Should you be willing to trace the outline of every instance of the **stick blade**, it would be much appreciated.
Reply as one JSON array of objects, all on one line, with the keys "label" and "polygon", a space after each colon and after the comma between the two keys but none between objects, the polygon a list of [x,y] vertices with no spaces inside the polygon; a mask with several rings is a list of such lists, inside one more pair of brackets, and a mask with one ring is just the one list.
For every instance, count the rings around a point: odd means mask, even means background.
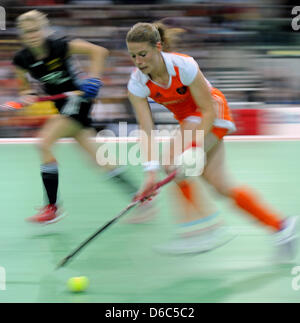
[{"label": "stick blade", "polygon": [[57,270],[63,267],[64,265],[65,267],[65,264],[69,261],[70,257],[68,256],[64,258],[57,264],[57,265],[55,269]]},{"label": "stick blade", "polygon": [[18,110],[22,108],[23,108],[23,106],[20,102],[12,101],[8,101],[0,105],[0,110],[3,111],[13,111]]}]

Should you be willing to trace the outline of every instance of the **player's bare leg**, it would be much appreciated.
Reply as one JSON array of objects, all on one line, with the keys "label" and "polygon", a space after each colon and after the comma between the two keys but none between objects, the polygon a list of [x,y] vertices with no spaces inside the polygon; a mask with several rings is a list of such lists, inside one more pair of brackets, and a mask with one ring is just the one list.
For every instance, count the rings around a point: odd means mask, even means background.
[{"label": "player's bare leg", "polygon": [[[224,222],[219,213],[216,206],[209,193],[207,183],[201,178],[196,178],[188,177],[184,179],[175,181],[177,185],[173,188],[172,203],[176,208],[174,211],[177,216],[177,238],[168,244],[157,248],[159,251],[170,254],[185,254],[205,252],[216,248],[230,241],[234,236],[225,230]],[[171,147],[174,148],[174,143]]]},{"label": "player's bare leg", "polygon": [[235,205],[256,219],[262,224],[271,229],[275,236],[275,243],[281,259],[284,260],[292,259],[295,255],[295,243],[297,236],[296,231],[297,221],[297,217],[289,217],[285,219],[282,219],[281,215],[274,211],[262,201],[259,196],[246,186],[240,186],[234,183],[225,166],[225,153],[223,141],[219,141],[207,154],[207,165],[204,170],[203,177],[206,181],[214,187],[218,193],[233,200]]},{"label": "player's bare leg", "polygon": [[78,131],[80,126],[71,120],[66,117],[62,115],[56,115],[51,117],[42,128],[38,134],[39,142],[38,147],[41,157],[41,162],[44,164],[52,162],[56,160],[52,152],[52,147],[60,138],[72,136],[76,131]]},{"label": "player's bare leg", "polygon": [[94,163],[98,167],[106,171],[106,178],[110,179],[124,188],[131,196],[137,192],[137,188],[125,175],[125,167],[119,167],[116,165],[106,165],[100,166],[97,157],[97,151],[98,147],[91,139],[92,137],[96,138],[96,131],[93,129],[81,129],[73,136],[80,146],[90,157]]},{"label": "player's bare leg", "polygon": [[62,115],[57,115],[48,120],[48,121],[41,130],[39,134],[40,141],[38,145],[41,156],[41,175],[45,189],[47,202],[45,206],[35,215],[27,219],[28,221],[36,223],[47,224],[57,222],[65,214],[61,212],[57,205],[57,195],[59,178],[58,165],[55,157],[52,152],[52,147],[57,140],[61,138],[70,136],[78,130],[78,125]]}]

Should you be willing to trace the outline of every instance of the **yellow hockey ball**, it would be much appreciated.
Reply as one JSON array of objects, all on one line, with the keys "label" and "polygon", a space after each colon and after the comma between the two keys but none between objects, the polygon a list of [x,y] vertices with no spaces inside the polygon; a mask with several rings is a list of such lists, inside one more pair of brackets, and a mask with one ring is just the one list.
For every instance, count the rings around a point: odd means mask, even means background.
[{"label": "yellow hockey ball", "polygon": [[80,277],[73,277],[68,280],[67,285],[69,290],[73,292],[81,292],[85,291],[88,287],[89,285],[89,281],[87,277],[83,276],[78,276]]}]

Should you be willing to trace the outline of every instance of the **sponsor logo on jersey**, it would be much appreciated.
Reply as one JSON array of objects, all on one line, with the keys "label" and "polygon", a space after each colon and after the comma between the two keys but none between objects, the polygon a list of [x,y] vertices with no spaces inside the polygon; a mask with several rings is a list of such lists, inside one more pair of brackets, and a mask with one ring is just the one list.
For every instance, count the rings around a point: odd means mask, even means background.
[{"label": "sponsor logo on jersey", "polygon": [[64,72],[62,71],[56,71],[58,72],[53,72],[46,75],[42,77],[41,76],[41,81],[44,82],[51,84],[55,84],[58,85],[67,81],[71,79],[71,77],[67,76],[68,77],[64,77]]},{"label": "sponsor logo on jersey", "polygon": [[48,70],[53,70],[62,66],[62,62],[61,62],[60,58],[55,58],[57,59],[54,59],[46,63],[47,67],[48,65]]},{"label": "sponsor logo on jersey", "polygon": [[39,61],[35,63],[30,65],[30,68],[32,68],[43,64],[43,61]]}]

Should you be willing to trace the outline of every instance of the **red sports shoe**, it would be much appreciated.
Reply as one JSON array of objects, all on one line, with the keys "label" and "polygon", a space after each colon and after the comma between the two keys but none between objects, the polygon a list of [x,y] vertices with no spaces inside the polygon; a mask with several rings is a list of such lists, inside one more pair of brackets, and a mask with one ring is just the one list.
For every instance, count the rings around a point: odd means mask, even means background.
[{"label": "red sports shoe", "polygon": [[54,223],[60,220],[60,219],[65,215],[60,212],[59,211],[56,205],[53,204],[49,204],[45,206],[35,215],[26,219],[27,221],[35,223],[45,224],[49,224]]}]

